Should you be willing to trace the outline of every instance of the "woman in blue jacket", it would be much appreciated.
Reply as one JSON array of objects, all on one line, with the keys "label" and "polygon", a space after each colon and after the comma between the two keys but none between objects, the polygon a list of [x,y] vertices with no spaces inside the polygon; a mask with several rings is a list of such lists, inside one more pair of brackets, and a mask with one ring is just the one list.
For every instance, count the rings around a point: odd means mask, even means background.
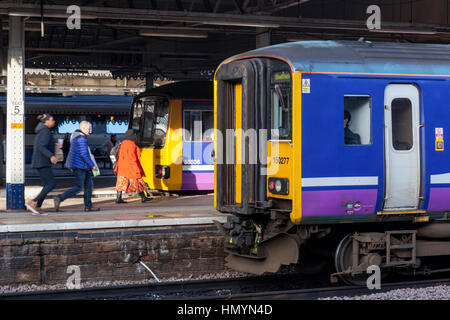
[{"label": "woman in blue jacket", "polygon": [[60,203],[64,201],[64,200],[77,194],[84,188],[84,199],[85,211],[99,211],[99,208],[93,209],[91,200],[93,188],[93,184],[91,170],[98,170],[97,165],[89,149],[87,141],[87,136],[89,135],[91,124],[85,120],[80,123],[80,129],[75,131],[71,136],[71,141],[70,150],[66,162],[66,168],[71,169],[76,177],[76,182],[75,186],[54,198],[54,203],[56,211],[59,211]]}]

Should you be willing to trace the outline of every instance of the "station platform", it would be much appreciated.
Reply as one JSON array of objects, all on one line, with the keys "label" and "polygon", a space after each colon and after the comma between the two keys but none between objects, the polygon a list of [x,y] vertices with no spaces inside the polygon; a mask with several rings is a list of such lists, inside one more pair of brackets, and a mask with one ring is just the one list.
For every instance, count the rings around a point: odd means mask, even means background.
[{"label": "station platform", "polygon": [[69,199],[62,203],[59,212],[55,212],[50,201],[44,202],[43,209],[49,216],[34,216],[28,211],[3,212],[0,216],[0,233],[23,232],[58,231],[73,230],[127,228],[163,226],[194,225],[212,224],[214,219],[222,223],[226,221],[226,215],[217,213],[212,206],[212,195],[201,195],[197,196],[188,196],[176,198],[167,198],[161,197],[145,203],[141,203],[140,198],[128,198],[126,204],[116,204],[113,199],[93,198],[94,207],[99,207],[102,211],[94,212],[84,212],[83,198]]},{"label": "station platform", "polygon": [[[82,193],[61,203],[60,212],[55,212],[51,195],[44,203],[42,208],[49,216],[34,216],[28,211],[0,211],[0,285],[17,286],[28,284],[43,285],[52,284],[65,286],[70,276],[67,271],[74,266],[80,269],[82,284],[88,286],[92,284],[101,285],[117,281],[146,281],[153,278],[138,261],[142,261],[161,279],[173,279],[225,272],[223,237],[212,222],[226,223],[227,215],[219,213],[213,207],[213,194],[185,194],[178,196],[156,196],[152,201],[143,203],[137,195],[124,199],[128,203],[116,204],[113,178],[95,181],[101,186],[94,189],[96,194],[92,199],[94,207],[102,208],[97,212],[84,212]],[[41,190],[39,185],[30,185],[25,187],[28,196]],[[0,205],[5,208],[4,190],[1,190]],[[62,192],[66,188],[58,186],[51,194]],[[69,180],[63,179],[61,185],[70,184]]]}]

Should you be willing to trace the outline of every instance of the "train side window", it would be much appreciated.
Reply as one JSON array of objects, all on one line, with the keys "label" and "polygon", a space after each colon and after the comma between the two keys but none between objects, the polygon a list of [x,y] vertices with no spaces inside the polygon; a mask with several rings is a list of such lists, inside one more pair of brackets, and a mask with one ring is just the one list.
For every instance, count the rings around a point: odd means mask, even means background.
[{"label": "train side window", "polygon": [[106,125],[106,133],[111,134],[123,134],[127,131],[129,123],[128,121],[128,117],[126,116],[111,116],[107,118]]},{"label": "train side window", "polygon": [[58,130],[57,130],[59,134],[63,134],[68,133],[72,134],[75,130],[79,129],[79,124],[81,120],[79,115],[59,115],[56,117],[56,121],[58,126]]},{"label": "train side window", "polygon": [[397,98],[392,101],[391,105],[392,113],[392,144],[395,150],[400,150],[404,151],[409,150],[413,147],[413,139],[412,116],[412,106],[411,101],[407,98]]},{"label": "train side window", "polygon": [[344,98],[344,145],[368,145],[372,143],[371,130],[371,96],[364,96],[346,95]]}]

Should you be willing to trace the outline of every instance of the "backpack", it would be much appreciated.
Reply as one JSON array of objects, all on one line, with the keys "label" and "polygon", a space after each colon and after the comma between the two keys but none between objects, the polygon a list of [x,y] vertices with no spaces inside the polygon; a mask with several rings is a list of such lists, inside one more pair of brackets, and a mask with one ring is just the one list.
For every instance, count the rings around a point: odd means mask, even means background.
[{"label": "backpack", "polygon": [[119,143],[111,149],[109,156],[112,164],[114,168],[115,168],[118,157],[119,152],[121,143]]}]

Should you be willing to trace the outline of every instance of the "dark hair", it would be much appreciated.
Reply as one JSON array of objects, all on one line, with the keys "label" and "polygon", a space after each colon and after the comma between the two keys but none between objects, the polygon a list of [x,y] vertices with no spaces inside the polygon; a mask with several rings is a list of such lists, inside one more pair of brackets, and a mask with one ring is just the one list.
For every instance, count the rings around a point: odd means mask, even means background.
[{"label": "dark hair", "polygon": [[44,123],[52,117],[52,115],[48,114],[41,114],[43,115],[39,115],[37,118],[40,122]]},{"label": "dark hair", "polygon": [[136,136],[136,132],[132,129],[130,129],[126,131],[124,136],[124,140],[130,140],[136,142],[137,137]]},{"label": "dark hair", "polygon": [[349,111],[345,110],[344,111],[344,120],[347,119],[348,119],[348,121],[349,123],[351,119],[351,115]]}]

